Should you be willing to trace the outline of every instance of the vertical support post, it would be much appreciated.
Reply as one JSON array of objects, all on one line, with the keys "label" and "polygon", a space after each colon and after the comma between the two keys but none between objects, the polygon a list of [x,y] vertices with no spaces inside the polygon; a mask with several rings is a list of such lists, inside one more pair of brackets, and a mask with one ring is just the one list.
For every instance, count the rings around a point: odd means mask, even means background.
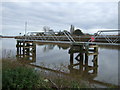
[{"label": "vertical support post", "polygon": [[[30,48],[26,48],[26,53],[25,51],[26,55],[28,55],[29,57]],[[26,46],[29,47],[30,46],[29,43],[26,43]]]},{"label": "vertical support post", "polygon": [[25,58],[25,42],[23,42],[23,58]]},{"label": "vertical support post", "polygon": [[70,65],[73,65],[74,54],[72,53],[70,53]]},{"label": "vertical support post", "polygon": [[36,44],[35,43],[31,43],[33,44],[32,50],[33,48],[32,56],[33,54],[32,59],[35,63],[36,59]]},{"label": "vertical support post", "polygon": [[19,58],[19,41],[17,41],[17,46],[16,44],[17,50],[17,56],[16,54],[18,60]]},{"label": "vertical support post", "polygon": [[87,74],[88,70],[88,55],[89,45],[86,45],[85,48],[86,49],[85,56],[85,71]]},{"label": "vertical support post", "polygon": [[79,70],[81,74],[83,71],[83,59],[84,61],[83,54],[83,45],[80,45],[79,51],[80,50],[79,52],[80,58],[79,62],[80,60]]},{"label": "vertical support post", "polygon": [[[93,65],[95,68],[93,71],[93,73],[97,73],[98,61],[98,55],[94,55],[94,60]],[[98,47],[94,47],[95,54],[96,53],[98,53]]]},{"label": "vertical support post", "polygon": [[85,54],[81,53],[80,54],[80,63],[79,70],[81,74],[83,71],[83,59],[84,61],[83,55]]},{"label": "vertical support post", "polygon": [[88,66],[88,56],[85,52],[85,63],[87,69]]},{"label": "vertical support post", "polygon": [[74,57],[73,46],[71,46],[69,50],[70,58],[70,65],[68,67],[70,71],[71,75],[74,71],[73,69]]},{"label": "vertical support post", "polygon": [[17,41],[17,46],[16,44],[17,50],[17,56],[19,53],[19,41]]},{"label": "vertical support post", "polygon": [[20,54],[19,53],[21,59],[21,53],[22,55],[21,51],[22,45],[21,47],[21,42],[19,42]]}]

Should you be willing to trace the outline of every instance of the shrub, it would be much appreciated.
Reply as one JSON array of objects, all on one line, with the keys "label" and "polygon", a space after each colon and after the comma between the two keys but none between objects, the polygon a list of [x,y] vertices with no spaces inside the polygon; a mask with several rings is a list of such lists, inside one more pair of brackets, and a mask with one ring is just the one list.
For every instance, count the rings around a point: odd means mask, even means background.
[{"label": "shrub", "polygon": [[[37,83],[36,85],[37,80],[38,82],[39,76],[34,69],[30,68],[29,68],[26,66],[21,65],[17,63],[16,68],[15,66],[10,63],[12,62],[4,61],[2,62],[5,64],[2,64],[6,66],[4,67],[3,65],[2,76],[2,88],[5,89],[15,88],[17,89],[28,88],[32,88],[36,87]],[[16,63],[14,62],[13,62],[14,64]]]}]

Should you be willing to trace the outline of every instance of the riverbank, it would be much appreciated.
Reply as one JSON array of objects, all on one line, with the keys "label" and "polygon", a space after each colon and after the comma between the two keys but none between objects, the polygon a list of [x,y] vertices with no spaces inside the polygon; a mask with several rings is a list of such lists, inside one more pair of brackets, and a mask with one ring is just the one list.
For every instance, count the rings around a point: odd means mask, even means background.
[{"label": "riverbank", "polygon": [[3,59],[3,61],[2,76],[5,76],[3,77],[2,78],[2,88],[7,90],[8,89],[13,89],[11,88],[20,89],[29,89],[42,88],[51,89],[49,88],[53,89],[70,88],[90,88],[90,86],[86,84],[81,82],[80,80],[76,80],[69,77],[63,77],[59,74],[53,75],[49,75],[44,71],[41,72],[36,70],[33,68],[25,64],[22,64],[16,61]]},{"label": "riverbank", "polygon": [[0,38],[16,38],[18,36],[1,36]]}]

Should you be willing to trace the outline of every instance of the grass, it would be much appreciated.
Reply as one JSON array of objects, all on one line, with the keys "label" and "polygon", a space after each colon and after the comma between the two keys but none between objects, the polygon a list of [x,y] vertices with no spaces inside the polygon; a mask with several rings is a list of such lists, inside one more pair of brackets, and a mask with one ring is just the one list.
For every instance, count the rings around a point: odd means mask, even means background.
[{"label": "grass", "polygon": [[3,65],[2,74],[3,77],[2,80],[3,78],[2,83],[3,89],[18,88],[16,89],[27,88],[31,88],[36,87],[36,83],[38,79],[38,75],[34,69],[30,68],[26,67],[28,66],[23,66],[17,63],[12,61],[12,62],[7,61],[3,61]]},{"label": "grass", "polygon": [[79,81],[77,80],[72,79],[68,77],[63,77],[60,75],[55,74],[57,75],[55,76],[46,74],[45,72],[41,72],[27,65],[19,63],[19,62],[11,60],[6,60],[4,59],[2,63],[3,68],[2,69],[2,89],[5,90],[13,89],[13,88],[17,90],[24,89],[35,89],[40,88],[53,89],[70,88],[86,88],[87,86]]}]

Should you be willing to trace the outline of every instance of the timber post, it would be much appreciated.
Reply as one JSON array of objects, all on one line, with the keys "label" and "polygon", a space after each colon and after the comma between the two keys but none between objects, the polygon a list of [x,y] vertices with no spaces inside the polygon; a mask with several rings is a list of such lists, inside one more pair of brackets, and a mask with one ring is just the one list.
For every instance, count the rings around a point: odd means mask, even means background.
[{"label": "timber post", "polygon": [[[70,58],[70,65],[68,66],[71,73],[75,71],[79,72],[81,75],[84,73],[84,75],[90,75],[88,74],[90,70],[93,70],[92,74],[97,74],[98,60],[98,46],[97,45],[83,44],[78,45],[74,44],[73,44],[69,50]],[[93,65],[91,66],[90,67],[88,60],[89,62],[90,57],[89,59],[89,56],[93,56],[93,60],[91,61],[93,61]],[[76,60],[79,62],[75,64],[74,64],[74,60]],[[79,69],[74,68],[75,66],[79,66]],[[78,55],[75,54],[76,52],[77,54]]]},{"label": "timber post", "polygon": [[33,42],[24,41],[20,41],[18,40],[16,45],[17,51],[17,56],[16,54],[17,59],[21,60],[19,59],[23,60],[21,59],[32,61],[30,62],[36,61],[36,44]]}]

